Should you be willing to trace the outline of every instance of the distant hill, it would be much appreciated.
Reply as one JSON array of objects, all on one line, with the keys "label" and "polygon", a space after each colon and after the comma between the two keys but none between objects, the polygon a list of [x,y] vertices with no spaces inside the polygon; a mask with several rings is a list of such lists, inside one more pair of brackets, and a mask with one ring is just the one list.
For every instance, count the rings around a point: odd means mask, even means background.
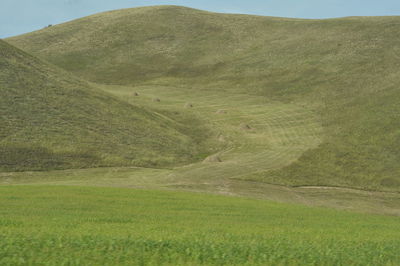
[{"label": "distant hill", "polygon": [[77,79],[69,74],[1,41],[0,42],[0,171],[40,170],[121,165],[158,167],[197,160],[197,146],[191,138],[184,134],[185,127],[177,122],[168,120],[159,114],[130,105],[112,96],[94,89],[85,82]]},{"label": "distant hill", "polygon": [[277,101],[312,107],[324,128],[323,140],[321,145],[304,153],[296,162],[279,170],[260,173],[248,178],[275,183],[294,185],[332,185],[377,188],[400,188],[400,104],[399,17],[366,17],[320,20],[287,19],[256,16],[220,14],[173,6],[160,6],[120,10],[102,13],[6,40],[16,46],[51,62],[85,79],[99,83],[128,85],[155,84],[173,86],[181,86],[183,90],[223,91],[228,94],[246,93]]}]

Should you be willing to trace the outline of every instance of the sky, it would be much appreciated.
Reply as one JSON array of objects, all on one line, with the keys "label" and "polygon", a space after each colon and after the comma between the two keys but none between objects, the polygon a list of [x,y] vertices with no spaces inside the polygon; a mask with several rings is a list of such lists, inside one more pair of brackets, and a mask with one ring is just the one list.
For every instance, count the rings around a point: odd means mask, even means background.
[{"label": "sky", "polygon": [[57,24],[99,12],[123,8],[128,8],[141,6],[164,5],[177,5],[191,7],[211,11],[227,13],[236,13],[283,17],[306,18],[329,18],[351,16],[373,16],[400,15],[400,0],[143,0],[139,1],[135,0],[0,0],[0,38],[4,38],[21,34],[39,29],[51,24]]}]

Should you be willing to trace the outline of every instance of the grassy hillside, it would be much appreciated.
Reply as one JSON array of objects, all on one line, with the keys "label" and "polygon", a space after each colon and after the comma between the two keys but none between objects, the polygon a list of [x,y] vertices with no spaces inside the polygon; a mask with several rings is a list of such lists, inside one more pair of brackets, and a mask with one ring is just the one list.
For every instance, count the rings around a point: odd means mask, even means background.
[{"label": "grassy hillside", "polygon": [[[20,36],[8,39],[13,44],[93,82],[150,88],[152,94],[167,94],[171,88],[185,96],[187,101],[197,102],[193,94],[219,98],[226,108],[241,108],[237,101],[224,103],[226,96],[239,95],[243,99],[250,95],[261,99],[257,102],[269,100],[291,106],[289,114],[285,111],[265,113],[265,121],[271,121],[286,128],[286,133],[280,133],[281,139],[298,131],[297,122],[306,120],[303,115],[299,120],[293,110],[302,114],[312,112],[314,118],[323,129],[317,140],[306,144],[300,149],[275,150],[263,145],[265,151],[273,150],[273,153],[254,152],[257,171],[248,171],[237,178],[292,185],[318,185],[359,187],[371,189],[400,189],[400,151],[398,147],[400,140],[400,126],[398,117],[400,96],[400,72],[398,43],[399,39],[397,32],[400,21],[399,17],[369,17],[317,20],[286,19],[255,16],[219,14],[172,6],[160,6],[120,10],[95,15]],[[283,161],[273,159],[275,154],[285,154]],[[239,155],[235,160],[252,154],[249,148],[243,156]],[[300,133],[307,127],[301,122]],[[258,167],[268,165],[274,161],[273,167]]]},{"label": "grassy hillside", "polygon": [[197,160],[207,151],[199,149],[199,145],[206,137],[207,131],[198,125],[196,134],[188,125],[188,117],[180,116],[175,120],[166,117],[162,114],[133,106],[110,95],[94,89],[86,83],[5,43],[0,40],[0,171],[40,170],[104,166],[112,165],[147,166],[157,167]]},{"label": "grassy hillside", "polygon": [[398,218],[373,215],[363,215],[324,209],[319,209],[240,198],[173,192],[141,191],[126,189],[72,187],[31,186],[0,187],[1,212],[0,227],[0,265],[200,265],[399,265],[400,232]]}]

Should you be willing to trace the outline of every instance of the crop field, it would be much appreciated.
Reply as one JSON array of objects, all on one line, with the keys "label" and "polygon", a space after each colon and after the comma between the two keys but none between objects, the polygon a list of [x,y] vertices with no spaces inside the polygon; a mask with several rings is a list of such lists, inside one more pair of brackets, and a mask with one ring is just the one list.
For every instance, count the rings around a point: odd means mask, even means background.
[{"label": "crop field", "polygon": [[0,214],[0,265],[142,265],[198,265],[294,265],[298,264],[319,265],[399,265],[400,231],[398,218],[375,215],[356,214],[326,209],[317,209],[295,205],[281,204],[251,199],[177,192],[146,191],[129,189],[73,187],[34,186],[2,186],[0,190]]}]

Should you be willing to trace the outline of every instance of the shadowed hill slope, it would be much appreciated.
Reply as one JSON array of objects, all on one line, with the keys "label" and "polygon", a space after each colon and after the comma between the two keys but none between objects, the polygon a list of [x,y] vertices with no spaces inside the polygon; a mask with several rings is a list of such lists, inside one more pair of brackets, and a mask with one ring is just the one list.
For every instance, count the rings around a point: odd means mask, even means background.
[{"label": "shadowed hill slope", "polygon": [[400,104],[400,62],[399,35],[400,17],[368,17],[321,20],[309,20],[274,18],[255,16],[219,14],[172,6],[160,6],[113,11],[95,15],[35,32],[7,39],[13,44],[89,80],[105,84],[183,86],[182,91],[205,90],[209,93],[214,90],[223,91],[227,94],[246,93],[287,103],[308,106],[315,110],[324,128],[323,142],[317,147],[305,153],[296,162],[282,169],[259,173],[247,178],[283,184],[347,186],[400,189],[400,152],[398,148],[400,141]]},{"label": "shadowed hill slope", "polygon": [[89,167],[113,165],[164,166],[172,163],[193,161],[197,155],[197,147],[189,136],[185,135],[186,127],[176,122],[167,120],[160,115],[128,104],[110,95],[91,88],[88,84],[73,77],[69,74],[37,59],[0,40],[0,164],[0,170],[6,171],[19,170],[32,170]]}]

